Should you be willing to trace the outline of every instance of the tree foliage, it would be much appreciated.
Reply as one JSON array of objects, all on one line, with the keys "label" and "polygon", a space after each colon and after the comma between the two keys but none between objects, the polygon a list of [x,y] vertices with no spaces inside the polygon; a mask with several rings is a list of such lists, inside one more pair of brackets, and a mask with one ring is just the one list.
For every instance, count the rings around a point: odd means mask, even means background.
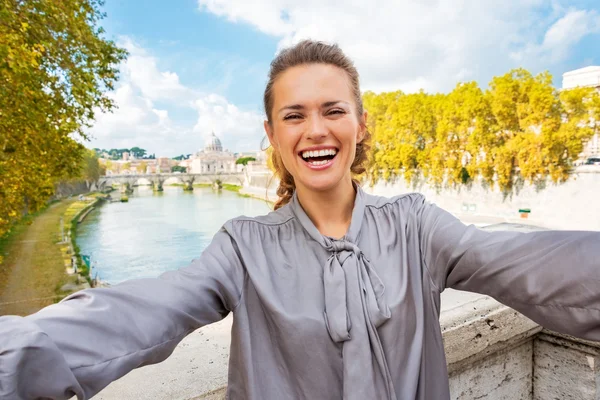
[{"label": "tree foliage", "polygon": [[104,175],[105,170],[100,164],[98,158],[96,154],[93,150],[85,149],[83,157],[81,170],[80,174],[75,178],[83,178],[84,180],[94,182],[98,180],[101,175]]},{"label": "tree foliage", "polygon": [[98,24],[103,17],[101,0],[0,0],[0,236],[25,212],[39,209],[51,195],[57,182],[79,176],[86,156],[86,151],[80,142],[88,138],[84,130],[92,123],[96,112],[110,111],[113,105],[105,92],[112,89],[118,74],[118,64],[127,55],[112,42],[102,37],[103,31]]},{"label": "tree foliage", "polygon": [[174,160],[180,161],[189,159],[191,156],[191,154],[188,154],[186,155],[183,154],[172,158]]},{"label": "tree foliage", "polygon": [[256,158],[254,157],[249,156],[247,157],[241,157],[236,160],[236,164],[239,165],[248,166],[246,165],[250,162],[256,161]]},{"label": "tree foliage", "polygon": [[439,94],[390,92],[378,94],[366,92],[363,97],[365,107],[369,113],[369,127],[373,135],[370,169],[372,181],[402,177],[408,181],[423,179],[439,187],[444,185],[455,186],[468,183],[478,177],[491,186],[497,185],[505,193],[510,192],[519,181],[542,183],[549,178],[556,183],[567,179],[584,145],[596,133],[600,116],[600,96],[596,90],[588,88],[559,91],[552,86],[552,77],[547,72],[534,76],[524,69],[518,69],[492,79],[487,90],[483,90],[474,82],[460,83],[449,94]]},{"label": "tree foliage", "polygon": [[187,168],[182,166],[172,166],[171,168],[171,172],[174,173],[174,172],[187,173]]},{"label": "tree foliage", "polygon": [[129,149],[125,148],[119,149],[113,148],[109,150],[98,148],[94,148],[94,150],[99,157],[107,158],[113,160],[119,160],[123,158],[123,153],[129,153],[133,158],[140,159],[146,159],[151,158],[147,154],[146,150],[136,146]]}]

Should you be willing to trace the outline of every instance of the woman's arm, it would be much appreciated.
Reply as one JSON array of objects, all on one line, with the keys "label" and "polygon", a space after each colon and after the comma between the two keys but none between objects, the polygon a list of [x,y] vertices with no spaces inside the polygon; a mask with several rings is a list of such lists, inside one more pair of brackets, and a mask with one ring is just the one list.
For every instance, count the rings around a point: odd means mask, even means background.
[{"label": "woman's arm", "polygon": [[422,258],[435,285],[442,291],[447,287],[489,295],[502,303],[514,308],[541,325],[553,330],[586,339],[600,341],[600,232],[572,231],[545,231],[529,233],[511,232],[489,232],[465,225],[452,215],[434,205],[427,203],[422,196],[414,196],[413,213],[417,220]]},{"label": "woman's arm", "polygon": [[108,288],[91,289],[75,293],[62,301],[27,317],[6,316],[0,318],[0,399],[32,399],[43,398],[68,399],[75,395],[81,399],[89,398],[112,382],[137,367],[160,362],[167,358],[181,340],[195,329],[222,319],[237,306],[240,300],[244,279],[244,270],[231,237],[223,230],[217,234],[202,255],[189,266],[175,271],[165,273],[156,279],[133,280]]}]

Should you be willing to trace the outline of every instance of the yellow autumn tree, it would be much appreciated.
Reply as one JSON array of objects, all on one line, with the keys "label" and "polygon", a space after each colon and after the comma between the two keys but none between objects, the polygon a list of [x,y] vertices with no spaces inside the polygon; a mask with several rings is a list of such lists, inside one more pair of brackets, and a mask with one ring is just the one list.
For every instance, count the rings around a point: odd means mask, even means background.
[{"label": "yellow autumn tree", "polygon": [[371,159],[370,172],[372,181],[402,176],[409,182],[422,178],[439,188],[443,185],[456,186],[479,179],[491,186],[496,185],[507,194],[520,182],[543,184],[549,178],[556,183],[567,179],[583,146],[600,127],[600,97],[597,91],[590,89],[577,89],[559,92],[552,85],[552,77],[547,72],[534,76],[524,69],[517,69],[492,79],[487,90],[483,91],[475,82],[460,83],[449,94],[405,94],[398,92],[375,94],[369,91],[362,97],[369,114],[369,127],[373,135],[373,153]]}]

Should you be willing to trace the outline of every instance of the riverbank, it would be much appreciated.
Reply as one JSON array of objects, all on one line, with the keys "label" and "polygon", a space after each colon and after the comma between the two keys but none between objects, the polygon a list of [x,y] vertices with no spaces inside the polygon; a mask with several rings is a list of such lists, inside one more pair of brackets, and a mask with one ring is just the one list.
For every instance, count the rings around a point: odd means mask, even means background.
[{"label": "riverbank", "polygon": [[247,197],[249,197],[264,201],[272,207],[276,201],[277,201],[278,197],[275,191],[253,186],[242,186],[238,192],[238,194]]},{"label": "riverbank", "polygon": [[67,275],[77,275],[77,287],[69,286],[63,288],[74,292],[80,289],[82,285],[87,286],[94,285],[94,277],[91,276],[89,267],[83,261],[77,241],[77,227],[94,208],[100,202],[105,200],[105,195],[100,193],[92,193],[81,197],[79,201],[73,203],[67,210],[64,216],[64,220],[68,227],[68,232],[67,237],[60,244]]},{"label": "riverbank", "polygon": [[8,235],[0,239],[0,255],[2,259],[0,266],[0,315],[27,315],[58,301],[67,295],[87,285],[87,280],[74,273],[69,274],[72,263],[73,250],[70,241],[74,233],[69,234],[72,227],[72,221],[76,224],[79,216],[98,201],[99,193],[81,198],[72,198],[52,203],[46,208],[35,214],[26,217],[15,226]]},{"label": "riverbank", "polygon": [[[243,197],[249,197],[256,198],[260,200],[264,200],[265,199],[258,196],[254,195],[245,192],[245,187],[238,185],[226,183],[222,183],[221,189],[230,191],[234,192]],[[192,186],[195,188],[214,188],[214,185],[210,183],[194,183]],[[173,183],[165,186],[183,187],[185,185],[178,183]]]}]

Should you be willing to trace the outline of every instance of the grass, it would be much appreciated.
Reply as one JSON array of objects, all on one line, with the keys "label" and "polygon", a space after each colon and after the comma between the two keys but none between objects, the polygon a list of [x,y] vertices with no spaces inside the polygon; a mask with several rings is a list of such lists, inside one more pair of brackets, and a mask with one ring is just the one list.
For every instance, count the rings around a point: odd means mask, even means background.
[{"label": "grass", "polygon": [[[61,292],[60,288],[67,283],[76,283],[78,279],[76,275],[67,275],[66,270],[71,264],[71,256],[68,244],[60,244],[60,219],[63,218],[65,232],[72,228],[71,220],[76,218],[92,201],[81,201],[74,199],[66,199],[50,205],[37,213],[25,217],[12,229],[10,233],[0,240],[0,253],[4,258],[0,266],[0,315],[28,315],[50,304],[57,302],[69,292]],[[96,197],[99,195],[88,195],[88,197]]]},{"label": "grass", "polygon": [[68,200],[50,206],[35,214],[26,217],[16,225],[9,235],[2,240],[1,249],[4,258],[0,271],[0,303],[13,303],[0,305],[0,314],[26,315],[35,311],[60,299],[59,288],[70,280],[66,274],[61,248],[55,244],[59,241],[59,228],[60,218],[71,204]]},{"label": "grass", "polygon": [[[222,184],[222,188],[226,190],[232,191],[238,193],[242,188],[242,186],[233,184],[223,183]],[[213,184],[211,183],[195,183],[194,182],[193,187],[212,188]]]},{"label": "grass", "polygon": [[[90,198],[90,201],[77,201],[70,205],[70,206],[66,211],[64,217],[65,224],[69,224],[71,240],[73,244],[74,256],[76,257],[78,266],[78,273],[89,282],[91,283],[90,271],[81,258],[80,249],[76,242],[76,238],[78,222],[78,218],[90,207],[97,203],[97,197],[102,197],[102,194],[96,193],[88,194],[86,197]],[[65,265],[70,265],[70,255],[63,257]],[[68,244],[63,245],[68,249]],[[66,250],[63,251],[65,254]]]},{"label": "grass", "polygon": [[238,193],[242,188],[242,186],[231,184],[223,183],[222,185],[223,189],[224,189]]}]

